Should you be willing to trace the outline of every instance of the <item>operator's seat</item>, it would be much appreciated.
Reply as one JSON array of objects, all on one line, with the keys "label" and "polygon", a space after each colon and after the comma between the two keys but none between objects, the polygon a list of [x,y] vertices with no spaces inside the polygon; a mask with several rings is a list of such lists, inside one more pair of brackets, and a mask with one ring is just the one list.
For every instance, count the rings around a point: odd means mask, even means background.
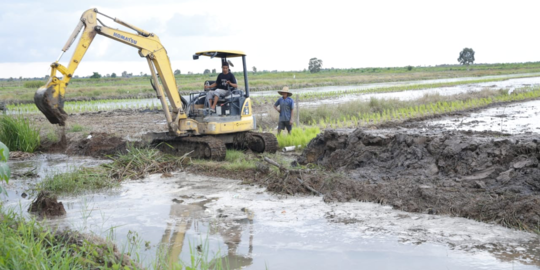
[{"label": "operator's seat", "polygon": [[[230,94],[224,97],[219,97],[218,102],[219,103],[221,103],[229,101],[234,98],[238,98],[243,95],[242,91],[238,90],[235,89],[237,88],[231,88],[230,90]],[[204,84],[206,86],[208,86],[213,84],[217,81],[206,80]],[[205,89],[205,91],[216,90],[217,88],[218,87],[215,87],[211,88]]]}]

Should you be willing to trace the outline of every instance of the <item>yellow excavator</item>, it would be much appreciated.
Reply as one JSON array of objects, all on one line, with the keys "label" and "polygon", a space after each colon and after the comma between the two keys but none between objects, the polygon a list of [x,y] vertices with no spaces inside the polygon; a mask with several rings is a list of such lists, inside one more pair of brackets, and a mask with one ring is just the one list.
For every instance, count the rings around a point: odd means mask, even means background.
[{"label": "yellow excavator", "polygon": [[[67,119],[67,114],[63,109],[65,98],[65,90],[74,74],[84,55],[89,48],[95,36],[99,34],[127,45],[137,48],[140,56],[146,58],[150,69],[152,79],[151,83],[162,106],[168,126],[168,132],[147,134],[145,139],[164,151],[170,152],[181,155],[187,153],[194,157],[218,160],[224,160],[227,146],[244,149],[248,148],[255,152],[276,152],[278,145],[275,134],[254,132],[256,128],[256,121],[252,111],[246,65],[246,56],[242,51],[219,50],[197,52],[193,56],[194,61],[203,55],[212,58],[220,58],[222,62],[230,62],[229,58],[242,58],[245,91],[238,89],[230,89],[227,96],[219,98],[216,110],[210,110],[205,102],[206,92],[200,92],[190,93],[189,101],[180,95],[167,53],[156,34],[151,33],[118,19],[106,15],[95,9],[89,9],[83,13],[77,26],[69,38],[56,62],[52,63],[50,78],[47,84],[38,89],[34,97],[35,104],[51,123],[64,126]],[[71,46],[81,31],[81,37],[67,67],[58,63],[59,59]],[[136,33],[128,32],[108,27],[98,18],[98,14],[110,19],[119,24],[135,31]],[[63,74],[61,78],[57,77],[57,71]]]}]

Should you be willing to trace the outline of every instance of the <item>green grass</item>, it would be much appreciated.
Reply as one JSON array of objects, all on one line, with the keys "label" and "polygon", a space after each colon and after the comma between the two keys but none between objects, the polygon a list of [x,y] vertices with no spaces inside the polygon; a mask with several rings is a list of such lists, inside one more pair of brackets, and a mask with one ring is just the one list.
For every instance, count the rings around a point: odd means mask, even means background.
[{"label": "green grass", "polygon": [[2,115],[0,118],[0,139],[7,147],[13,151],[33,152],[39,147],[40,143],[39,130],[35,127],[34,123],[27,119],[21,116]]},{"label": "green grass", "polygon": [[223,168],[230,171],[239,170],[253,169],[256,168],[256,164],[255,159],[246,155],[243,151],[233,150],[227,150],[226,154],[225,161],[223,164]]},{"label": "green grass", "polygon": [[95,167],[93,168],[85,168],[79,169],[69,172],[56,174],[46,177],[43,181],[38,184],[38,189],[50,191],[56,194],[65,194],[76,195],[88,191],[113,188],[119,186],[119,181],[116,180],[109,177],[105,168],[103,167]]},{"label": "green grass", "polygon": [[25,220],[21,217],[16,215],[13,211],[5,211],[3,208],[0,213],[0,238],[2,242],[0,246],[0,269],[56,269],[60,270],[83,269],[123,269],[120,261],[115,258],[112,248],[105,247],[86,241],[81,241],[76,243],[71,243],[56,236],[54,232],[49,229],[42,226],[34,220]]},{"label": "green grass", "polygon": [[83,131],[84,128],[82,128],[84,127],[78,124],[73,124],[68,131],[69,132],[79,132]]},{"label": "green grass", "polygon": [[300,148],[305,148],[310,141],[317,136],[320,132],[319,127],[303,127],[299,128],[293,127],[291,134],[287,134],[287,132],[283,132],[277,135],[278,143],[280,148],[288,146],[300,146]]}]

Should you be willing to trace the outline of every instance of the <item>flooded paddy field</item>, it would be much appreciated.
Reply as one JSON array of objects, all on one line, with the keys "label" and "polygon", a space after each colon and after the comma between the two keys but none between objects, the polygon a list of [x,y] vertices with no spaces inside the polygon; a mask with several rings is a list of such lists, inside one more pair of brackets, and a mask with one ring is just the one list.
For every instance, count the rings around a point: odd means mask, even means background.
[{"label": "flooded paddy field", "polygon": [[[411,100],[420,98],[425,95],[432,95],[436,94],[446,96],[477,92],[487,89],[493,90],[502,89],[512,90],[523,87],[535,86],[540,84],[540,77],[528,77],[538,75],[535,73],[481,77],[482,82],[474,83],[468,83],[460,85],[422,89],[422,85],[442,83],[474,81],[480,79],[472,77],[430,80],[398,82],[343,86],[314,87],[310,88],[292,89],[293,93],[300,98],[302,106],[312,107],[316,106],[338,104],[349,101],[368,101],[373,98],[384,99]],[[120,110],[125,109],[146,110],[157,110],[161,108],[160,101],[156,98],[146,98],[142,99],[99,100],[85,101],[66,101],[64,109],[69,113],[77,113]],[[279,97],[275,91],[257,91],[250,94],[256,105],[265,103],[272,104]],[[26,113],[38,114],[37,108],[31,104],[9,105],[7,113],[11,114]],[[371,93],[369,91],[391,87],[402,87],[404,86],[416,86],[419,90],[410,89],[405,91],[378,93]],[[327,94],[320,98],[304,98],[315,94]],[[183,96],[189,103],[189,95]]]},{"label": "flooded paddy field", "polygon": [[[78,195],[61,195],[57,198],[65,205],[66,215],[41,221],[53,228],[78,230],[110,239],[120,247],[136,246],[138,259],[146,266],[167,255],[166,264],[189,260],[193,250],[208,247],[210,257],[228,262],[232,269],[345,269],[362,267],[375,269],[540,269],[540,240],[538,233],[540,197],[538,127],[539,100],[530,100],[444,114],[424,119],[369,126],[356,129],[327,129],[301,153],[290,154],[288,158],[341,176],[343,181],[330,187],[316,181],[309,183],[325,196],[286,195],[269,192],[266,184],[245,182],[226,171],[218,178],[191,171],[178,171],[170,175],[153,174],[138,180],[125,180],[118,188]],[[75,149],[84,140],[102,140],[107,135],[122,138],[117,144],[138,139],[141,135],[150,132],[167,131],[162,112],[156,110],[142,111],[122,109],[102,112],[83,112],[70,115],[69,123],[78,123],[83,131],[68,133],[68,149]],[[9,161],[14,177],[7,186],[8,196],[4,198],[5,206],[17,209],[26,217],[34,217],[26,212],[35,195],[34,188],[45,176],[68,171],[74,168],[98,166],[110,160],[76,156],[85,152],[54,149],[62,154],[45,153]],[[427,94],[453,95],[489,89],[515,89],[540,85],[540,78],[536,77],[404,92],[364,94],[313,102],[313,106],[357,98],[368,101],[371,97],[410,100]],[[37,123],[47,124],[46,119],[35,116]]]},{"label": "flooded paddy field", "polygon": [[540,100],[534,100],[525,102],[498,106],[469,113],[463,113],[434,120],[427,121],[418,124],[430,129],[449,130],[491,131],[507,134],[540,133]]}]

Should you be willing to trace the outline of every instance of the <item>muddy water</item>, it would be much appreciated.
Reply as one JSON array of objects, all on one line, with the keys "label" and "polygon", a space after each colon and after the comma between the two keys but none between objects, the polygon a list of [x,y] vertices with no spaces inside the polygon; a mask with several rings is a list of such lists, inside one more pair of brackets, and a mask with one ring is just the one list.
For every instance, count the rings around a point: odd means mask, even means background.
[{"label": "muddy water", "polygon": [[[162,178],[158,175],[153,175],[143,180],[125,182],[120,189],[76,197],[60,197],[67,210],[67,216],[46,221],[52,226],[67,227],[111,237],[121,246],[126,246],[128,236],[141,246],[140,257],[147,263],[154,260],[159,246],[163,247],[171,256],[170,263],[178,260],[189,261],[189,247],[195,249],[198,244],[207,243],[211,254],[216,254],[231,263],[231,269],[300,269],[356,269],[360,266],[365,269],[538,269],[540,264],[539,240],[537,236],[465,219],[402,212],[378,205],[358,202],[335,204],[326,204],[318,197],[285,197],[268,194],[262,188],[246,185],[241,185],[239,181],[177,173],[171,178]],[[12,199],[7,205],[18,206],[19,202]],[[23,199],[20,204],[24,210],[29,201]]]},{"label": "muddy water", "polygon": [[516,103],[497,107],[481,110],[477,112],[465,114],[461,116],[457,116],[447,117],[440,120],[435,120],[427,121],[423,123],[428,129],[456,130],[491,131],[513,134],[534,133],[540,133],[540,100],[527,101],[529,102]]},{"label": "muddy water", "polygon": [[8,163],[12,172],[12,179],[7,187],[8,195],[7,200],[18,200],[20,194],[34,187],[36,183],[40,182],[42,180],[48,175],[75,170],[80,167],[91,167],[99,165],[110,161],[104,160],[100,160],[86,157],[70,156],[63,154],[41,154],[22,160],[10,160]]}]

